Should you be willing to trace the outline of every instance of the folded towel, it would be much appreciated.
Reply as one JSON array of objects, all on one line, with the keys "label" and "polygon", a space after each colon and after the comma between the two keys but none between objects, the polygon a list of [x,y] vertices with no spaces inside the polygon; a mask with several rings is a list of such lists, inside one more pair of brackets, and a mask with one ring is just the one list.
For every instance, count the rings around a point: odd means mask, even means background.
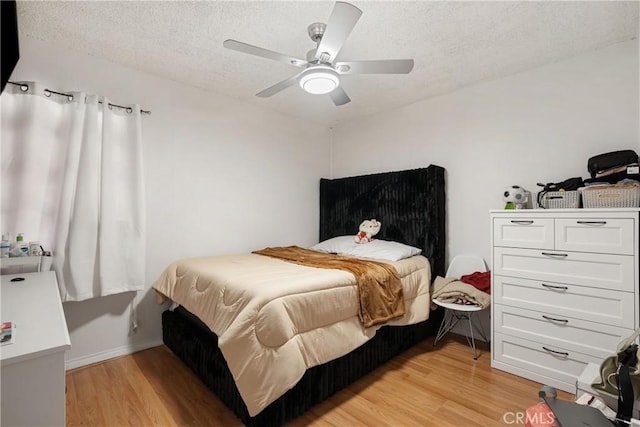
[{"label": "folded towel", "polygon": [[460,299],[468,301],[481,308],[486,308],[490,306],[491,299],[489,295],[473,286],[462,282],[455,278],[445,278],[437,276],[433,285],[433,290],[432,294],[434,299],[444,303],[455,303],[455,301]]}]

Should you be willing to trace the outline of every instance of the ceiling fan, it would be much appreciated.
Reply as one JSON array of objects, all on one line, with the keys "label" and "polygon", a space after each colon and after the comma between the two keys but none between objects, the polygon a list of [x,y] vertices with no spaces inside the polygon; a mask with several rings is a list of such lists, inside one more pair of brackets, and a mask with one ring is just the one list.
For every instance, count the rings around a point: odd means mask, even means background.
[{"label": "ceiling fan", "polygon": [[339,106],[350,102],[350,98],[342,87],[340,77],[344,75],[363,74],[407,74],[412,70],[414,63],[413,59],[346,61],[335,61],[347,38],[362,14],[361,10],[345,1],[336,3],[327,23],[314,23],[308,26],[308,33],[312,41],[316,42],[318,46],[307,53],[306,60],[293,57],[231,39],[225,40],[223,44],[226,48],[290,64],[302,68],[301,72],[270,87],[256,94],[259,97],[269,97],[289,87],[298,83],[302,89],[311,94],[329,94],[335,105]]}]

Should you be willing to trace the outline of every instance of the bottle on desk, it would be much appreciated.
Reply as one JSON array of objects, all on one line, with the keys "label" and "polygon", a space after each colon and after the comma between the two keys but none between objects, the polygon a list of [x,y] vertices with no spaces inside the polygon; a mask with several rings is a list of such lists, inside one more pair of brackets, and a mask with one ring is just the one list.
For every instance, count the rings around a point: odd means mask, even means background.
[{"label": "bottle on desk", "polygon": [[9,254],[11,257],[15,257],[28,256],[29,254],[29,247],[28,243],[24,241],[24,237],[22,233],[18,233],[15,244],[10,248]]},{"label": "bottle on desk", "polygon": [[0,258],[7,258],[9,257],[9,253],[11,246],[9,240],[7,236],[3,234],[2,239],[0,243]]}]

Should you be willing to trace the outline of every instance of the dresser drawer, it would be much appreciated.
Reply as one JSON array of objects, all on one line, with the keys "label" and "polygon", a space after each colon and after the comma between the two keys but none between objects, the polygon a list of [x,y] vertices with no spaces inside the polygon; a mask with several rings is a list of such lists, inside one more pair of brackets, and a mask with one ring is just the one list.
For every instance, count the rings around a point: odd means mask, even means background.
[{"label": "dresser drawer", "polygon": [[633,333],[633,329],[627,329],[559,315],[554,313],[533,311],[520,308],[500,305],[495,305],[493,309],[493,324],[496,332],[506,335],[514,336],[546,344],[552,348],[561,347],[568,350],[590,355],[603,359],[614,353],[619,342]]},{"label": "dresser drawer", "polygon": [[494,275],[492,288],[493,304],[500,304],[543,312],[549,312],[561,316],[566,316],[620,327],[633,329],[635,324],[635,302],[632,294],[621,291],[542,281]]},{"label": "dresser drawer", "polygon": [[550,251],[541,250],[494,247],[494,256],[493,263],[494,273],[498,275],[523,278],[560,283],[574,284],[599,288],[635,292],[634,261],[633,256],[561,251],[554,250]]},{"label": "dresser drawer", "polygon": [[560,347],[556,347],[512,336],[495,333],[493,345],[493,359],[505,365],[519,368],[535,374],[527,377],[543,376],[551,378],[559,382],[572,385],[574,392],[576,380],[588,363],[600,364],[602,359],[568,350]]},{"label": "dresser drawer", "polygon": [[551,218],[494,218],[493,231],[493,240],[495,246],[548,249],[554,249],[554,220]]},{"label": "dresser drawer", "polygon": [[634,229],[634,220],[630,218],[625,219],[605,218],[563,218],[555,220],[555,250],[593,252],[616,254],[633,255],[635,239],[639,231]]}]

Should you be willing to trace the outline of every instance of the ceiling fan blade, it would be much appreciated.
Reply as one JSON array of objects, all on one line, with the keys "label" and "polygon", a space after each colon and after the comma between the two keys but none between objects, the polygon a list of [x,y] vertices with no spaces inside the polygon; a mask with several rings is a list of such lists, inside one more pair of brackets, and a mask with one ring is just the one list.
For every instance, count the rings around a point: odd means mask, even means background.
[{"label": "ceiling fan blade", "polygon": [[272,86],[256,94],[256,96],[265,98],[273,95],[297,83],[300,73],[299,73]]},{"label": "ceiling fan blade", "polygon": [[234,40],[228,39],[223,42],[223,46],[226,48],[244,53],[250,54],[277,61],[286,63],[300,67],[307,66],[308,61],[292,57],[276,52]]},{"label": "ceiling fan blade", "polygon": [[362,11],[356,7],[346,2],[337,2],[327,23],[325,31],[319,44],[316,53],[316,59],[321,61],[330,63],[334,61],[349,35],[362,14]]},{"label": "ceiling fan blade", "polygon": [[334,65],[339,74],[408,74],[413,69],[414,63],[413,59],[400,59],[398,60],[373,60],[344,62],[339,62]]},{"label": "ceiling fan blade", "polygon": [[331,98],[336,106],[340,106],[349,103],[351,100],[342,87],[343,86],[338,86],[331,92],[329,94]]}]

